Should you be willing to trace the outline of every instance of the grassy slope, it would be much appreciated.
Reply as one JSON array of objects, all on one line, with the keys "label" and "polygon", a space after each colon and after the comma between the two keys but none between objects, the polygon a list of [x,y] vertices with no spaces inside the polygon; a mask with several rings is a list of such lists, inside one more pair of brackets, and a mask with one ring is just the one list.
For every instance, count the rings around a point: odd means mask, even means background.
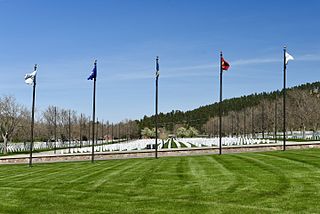
[{"label": "grassy slope", "polygon": [[222,213],[267,213],[318,212],[320,208],[319,200],[320,194],[320,157],[320,150],[308,150],[280,152],[258,153],[205,156],[163,158],[157,159],[140,159],[101,161],[92,164],[88,162],[72,163],[39,164],[31,168],[21,165],[0,166],[0,213]]}]

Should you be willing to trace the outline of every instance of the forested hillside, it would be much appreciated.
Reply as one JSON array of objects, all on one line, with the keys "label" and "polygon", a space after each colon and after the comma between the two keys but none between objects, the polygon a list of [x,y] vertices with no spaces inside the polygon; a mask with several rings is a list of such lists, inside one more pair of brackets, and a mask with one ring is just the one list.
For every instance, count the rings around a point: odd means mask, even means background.
[{"label": "forested hillside", "polygon": [[[224,100],[222,104],[224,119],[224,129],[233,129],[229,132],[253,132],[272,129],[272,124],[276,126],[276,122],[281,123],[282,105],[282,91],[274,91],[272,92],[266,92],[258,94],[253,94],[246,96]],[[287,89],[287,97],[288,129],[295,129],[300,128],[303,126],[308,129],[317,129],[319,119],[320,107],[320,98],[319,96],[320,82],[314,82],[301,85]],[[185,112],[177,110],[167,113],[159,113],[159,125],[169,131],[173,131],[176,126],[191,126],[203,132],[210,134],[216,132],[218,124],[219,107],[219,103],[216,103],[200,107],[199,108]],[[146,116],[138,122],[141,129],[147,127],[151,128],[154,127],[155,120],[154,115],[150,117]]]}]

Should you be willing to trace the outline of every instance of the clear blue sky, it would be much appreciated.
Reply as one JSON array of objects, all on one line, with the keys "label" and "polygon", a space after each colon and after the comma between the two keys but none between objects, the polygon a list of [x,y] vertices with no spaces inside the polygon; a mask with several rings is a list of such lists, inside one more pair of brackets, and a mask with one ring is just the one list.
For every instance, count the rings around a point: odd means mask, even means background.
[{"label": "clear blue sky", "polygon": [[160,75],[159,110],[165,113],[174,109],[187,110],[218,101],[219,89],[218,71],[219,51],[223,50],[225,59],[231,64],[231,69],[224,74],[224,99],[258,92],[282,89],[282,47],[287,44],[289,53],[295,57],[296,61],[290,61],[288,67],[288,86],[320,80],[320,0],[270,0],[266,1],[244,0],[218,0],[187,0],[104,0],[0,0],[0,95],[14,95],[18,102],[30,108],[32,88],[24,84],[23,78],[25,74],[32,71],[34,63],[39,64],[37,93],[37,115],[49,105],[73,109],[80,113],[91,114],[92,104],[92,82],[86,80],[92,70],[94,58],[98,60],[97,101],[97,117],[116,122],[125,118],[138,119],[154,113],[154,57],[160,55]]}]

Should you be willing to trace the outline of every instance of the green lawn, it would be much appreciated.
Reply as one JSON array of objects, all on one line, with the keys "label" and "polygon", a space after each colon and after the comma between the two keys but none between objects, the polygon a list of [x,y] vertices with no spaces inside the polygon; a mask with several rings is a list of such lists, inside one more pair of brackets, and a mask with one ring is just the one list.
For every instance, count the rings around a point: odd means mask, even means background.
[{"label": "green lawn", "polygon": [[171,140],[171,148],[178,148],[177,144],[176,143],[172,138]]},{"label": "green lawn", "polygon": [[169,139],[166,141],[165,142],[162,148],[165,149],[167,149],[169,145],[170,139]]},{"label": "green lawn", "polygon": [[187,148],[187,147],[184,143],[180,142],[177,142],[180,144],[181,148]]},{"label": "green lawn", "polygon": [[0,166],[0,213],[142,213],[305,213],[318,213],[320,209],[320,150],[316,149],[295,151],[255,153],[184,157],[178,157],[154,159],[139,159],[104,161],[99,161],[93,164],[89,162],[58,163],[52,164],[38,164],[29,169],[26,165],[12,165]]}]

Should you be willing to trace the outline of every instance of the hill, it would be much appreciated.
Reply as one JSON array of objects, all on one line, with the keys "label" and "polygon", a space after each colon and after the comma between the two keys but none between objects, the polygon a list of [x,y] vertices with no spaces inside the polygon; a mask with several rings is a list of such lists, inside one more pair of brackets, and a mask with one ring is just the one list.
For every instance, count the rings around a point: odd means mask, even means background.
[{"label": "hill", "polygon": [[[218,117],[219,113],[219,103],[217,102],[212,104],[200,107],[196,109],[184,112],[179,110],[174,110],[168,113],[159,113],[159,120],[160,126],[170,131],[174,130],[175,125],[192,126],[203,132],[207,132],[205,126],[208,121]],[[222,104],[223,108],[223,115],[226,116],[231,114],[229,113],[238,113],[245,111],[248,117],[250,117],[248,113],[250,109],[259,107],[262,103],[265,107],[264,112],[271,112],[270,105],[266,105],[274,102],[278,102],[278,115],[282,107],[282,91],[273,91],[271,92],[265,92],[257,94],[257,93],[245,96],[224,100]],[[295,110],[293,105],[298,101],[305,98],[315,98],[316,101],[319,96],[320,82],[315,82],[313,83],[309,83],[297,86],[287,89],[288,95],[288,111],[292,111]],[[155,116],[144,116],[144,118],[139,121],[140,128],[148,127],[150,128],[154,127]],[[315,101],[314,105],[320,107],[319,103]],[[281,120],[280,115],[278,120]],[[308,120],[303,123],[308,123]]]}]

